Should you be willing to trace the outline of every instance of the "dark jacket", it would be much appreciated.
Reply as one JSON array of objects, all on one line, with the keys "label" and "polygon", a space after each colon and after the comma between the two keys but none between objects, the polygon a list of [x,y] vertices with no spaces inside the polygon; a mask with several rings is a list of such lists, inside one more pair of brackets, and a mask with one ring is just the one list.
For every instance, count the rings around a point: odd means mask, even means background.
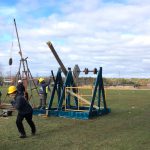
[{"label": "dark jacket", "polygon": [[39,94],[47,94],[46,89],[46,87],[50,85],[50,79],[47,83],[44,81],[39,84]]},{"label": "dark jacket", "polygon": [[12,101],[11,102],[11,103],[13,106],[14,107],[17,109],[19,114],[23,115],[28,114],[33,112],[33,110],[31,106],[27,100],[21,95],[16,94],[16,96],[14,100]]}]

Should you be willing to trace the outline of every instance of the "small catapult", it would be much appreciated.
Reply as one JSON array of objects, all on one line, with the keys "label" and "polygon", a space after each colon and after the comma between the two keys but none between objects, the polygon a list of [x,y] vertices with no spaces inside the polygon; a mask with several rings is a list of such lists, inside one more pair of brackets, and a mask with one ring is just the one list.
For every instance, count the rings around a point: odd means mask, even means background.
[{"label": "small catapult", "polygon": [[[14,24],[17,38],[19,49],[19,54],[21,58],[20,60],[19,69],[17,73],[14,81],[10,80],[9,79],[9,83],[11,83],[13,85],[17,84],[18,79],[19,80],[22,80],[25,88],[25,95],[28,100],[30,100],[33,96],[33,90],[37,90],[36,91],[38,95],[38,90],[36,84],[30,71],[28,65],[27,58],[29,57],[24,58],[23,55],[20,42],[18,32],[16,22],[14,18]],[[3,115],[9,114],[8,115],[8,117],[11,113],[10,112],[15,110],[12,106],[11,104],[4,103],[4,102],[8,96],[8,95],[7,93],[2,103],[1,96],[0,99],[0,109],[5,109]],[[12,58],[10,58],[9,61],[9,65],[11,66],[13,62]],[[30,88],[30,95],[28,95],[28,88]],[[2,115],[1,113],[0,117]],[[12,45],[13,47],[13,44]]]},{"label": "small catapult", "polygon": [[[55,116],[68,118],[83,119],[89,119],[96,116],[101,116],[110,113],[110,108],[108,108],[106,102],[105,97],[105,93],[102,75],[102,66],[98,71],[96,68],[92,71],[89,71],[88,68],[85,68],[84,71],[80,71],[79,65],[75,65],[75,66],[72,72],[70,67],[69,69],[68,67],[68,72],[66,69],[55,50],[51,42],[48,42],[47,44],[51,50],[59,64],[61,68],[59,68],[56,76],[54,85],[49,102],[47,110],[44,110],[34,109],[34,114],[45,114],[48,116]],[[95,82],[93,87],[86,87],[76,86],[75,79],[76,81],[79,76],[80,72],[84,72],[86,74],[90,72],[92,72],[97,75]],[[63,82],[61,73],[63,72],[65,76],[65,81]],[[55,94],[56,92],[57,94],[57,99],[56,101]],[[84,91],[89,90],[86,92]],[[87,97],[88,99],[84,98]],[[86,93],[81,93],[84,92]]]}]

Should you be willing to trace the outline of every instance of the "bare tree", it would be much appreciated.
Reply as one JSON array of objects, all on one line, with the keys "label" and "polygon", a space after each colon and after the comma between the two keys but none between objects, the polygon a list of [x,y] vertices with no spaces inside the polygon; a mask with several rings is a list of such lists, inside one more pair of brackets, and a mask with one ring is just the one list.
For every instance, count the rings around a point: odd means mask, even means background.
[{"label": "bare tree", "polygon": [[2,67],[0,63],[0,77],[2,77]]},{"label": "bare tree", "polygon": [[2,80],[2,67],[0,63],[0,83]]}]

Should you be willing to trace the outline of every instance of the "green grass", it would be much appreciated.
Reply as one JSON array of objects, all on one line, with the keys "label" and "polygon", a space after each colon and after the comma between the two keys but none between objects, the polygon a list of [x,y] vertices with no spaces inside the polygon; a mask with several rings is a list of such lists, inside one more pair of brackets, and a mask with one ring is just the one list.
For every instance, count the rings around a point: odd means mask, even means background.
[{"label": "green grass", "polygon": [[34,137],[30,135],[30,129],[25,120],[24,123],[28,138],[24,139],[20,139],[15,123],[16,113],[13,113],[13,116],[6,118],[0,117],[0,150],[28,150],[26,149],[35,150],[50,150],[48,149],[57,150],[114,150],[146,150],[150,149],[150,101],[149,99],[150,95],[150,91],[146,90],[106,90],[106,98],[107,104],[111,109],[111,113],[105,116],[94,118],[90,120],[79,120],[62,118],[54,117],[43,118],[42,116],[34,116],[33,119],[36,125],[37,129],[37,133]]}]

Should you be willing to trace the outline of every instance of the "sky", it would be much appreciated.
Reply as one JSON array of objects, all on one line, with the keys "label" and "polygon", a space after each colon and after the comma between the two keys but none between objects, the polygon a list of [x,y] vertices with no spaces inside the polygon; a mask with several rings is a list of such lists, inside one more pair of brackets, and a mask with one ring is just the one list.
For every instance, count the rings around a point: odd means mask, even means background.
[{"label": "sky", "polygon": [[[120,78],[150,78],[150,0],[79,0],[20,0],[1,0],[0,3],[0,73],[3,75],[16,74],[19,69],[20,57],[19,53],[19,48],[13,20],[15,17],[22,51],[24,58],[28,57],[28,64],[31,74],[38,77],[51,75],[51,70],[53,70],[56,75],[59,66],[55,58],[46,43],[51,41],[55,49],[66,68],[71,67],[72,70],[77,63],[82,71],[85,68],[89,68],[89,70],[93,70],[95,68],[103,67],[103,76],[113,78],[113,77]],[[9,67],[9,59],[13,58],[13,64]],[[80,75],[85,76],[82,72]],[[89,74],[89,76],[93,76],[93,74]]]}]

